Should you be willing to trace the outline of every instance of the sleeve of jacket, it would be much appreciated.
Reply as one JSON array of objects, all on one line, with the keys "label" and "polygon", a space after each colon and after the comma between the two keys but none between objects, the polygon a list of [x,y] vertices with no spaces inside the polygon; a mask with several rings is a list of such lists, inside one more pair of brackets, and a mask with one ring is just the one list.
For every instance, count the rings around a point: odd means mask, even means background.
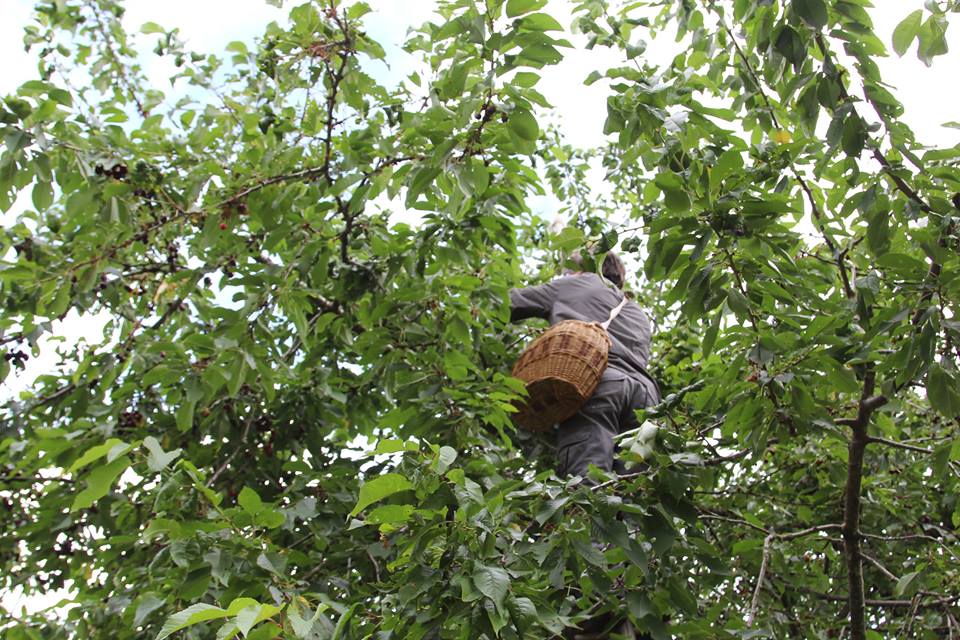
[{"label": "sleeve of jacket", "polygon": [[548,283],[524,288],[511,289],[509,293],[510,298],[511,322],[533,317],[548,319],[557,296],[557,288],[556,280]]}]

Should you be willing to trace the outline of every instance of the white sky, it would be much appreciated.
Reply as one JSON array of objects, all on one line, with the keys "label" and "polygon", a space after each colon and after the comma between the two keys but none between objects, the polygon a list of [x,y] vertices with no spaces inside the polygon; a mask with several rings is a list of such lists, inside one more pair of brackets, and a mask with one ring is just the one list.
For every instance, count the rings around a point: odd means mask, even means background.
[{"label": "white sky", "polygon": [[[178,27],[188,49],[219,54],[230,40],[252,40],[270,20],[282,20],[286,12],[259,0],[128,0],[125,24],[131,32],[149,20],[168,28]],[[960,66],[960,21],[954,13],[954,23],[948,31],[950,54],[936,58],[933,68],[926,68],[910,51],[902,60],[893,55],[880,61],[883,76],[906,107],[905,121],[913,128],[920,141],[945,146],[960,143],[960,131],[941,127],[941,123],[960,119],[956,106],[960,97],[956,71]],[[565,50],[563,63],[540,71],[543,79],[537,87],[555,107],[555,118],[570,143],[583,147],[603,144],[602,126],[605,119],[606,94],[601,83],[587,89],[580,84],[591,71],[622,64],[617,54],[603,48],[588,50]],[[433,0],[366,0],[375,10],[365,18],[366,30],[385,47],[392,67],[377,69],[378,80],[400,79],[414,67],[411,58],[399,49],[408,28],[429,18],[434,4]],[[19,84],[36,76],[36,59],[22,49],[22,29],[28,22],[35,0],[0,0],[0,61],[0,95],[12,94]],[[922,0],[875,0],[877,7],[871,10],[878,36],[889,47],[892,32],[897,23],[910,12],[923,6]],[[26,373],[0,386],[0,400],[25,388],[28,382],[57,362],[49,348],[41,356],[30,361]],[[57,328],[70,341],[85,335],[93,343],[100,341],[102,319],[71,316]],[[5,593],[0,601],[9,611],[25,606],[32,611],[54,604],[60,596],[24,599]],[[146,70],[162,90],[168,88],[166,62],[145,60]],[[569,0],[551,0],[546,10],[566,25],[571,21]],[[645,54],[660,62],[672,55],[673,43],[653,42]],[[10,224],[20,207],[16,205],[12,211],[0,216],[4,224]],[[557,206],[555,201],[548,199],[534,203],[537,207]],[[299,3],[286,0],[287,9]],[[571,38],[579,47],[583,39]]]}]

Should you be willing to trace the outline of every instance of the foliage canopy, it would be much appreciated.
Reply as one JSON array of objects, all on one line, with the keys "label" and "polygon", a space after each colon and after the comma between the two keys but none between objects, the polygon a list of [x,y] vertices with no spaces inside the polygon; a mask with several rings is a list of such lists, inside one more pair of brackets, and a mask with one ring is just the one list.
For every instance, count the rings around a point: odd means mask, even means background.
[{"label": "foliage canopy", "polygon": [[[187,50],[174,29],[152,23],[127,34],[116,0],[40,2],[25,40],[40,56],[39,74],[0,105],[0,210],[29,193],[28,209],[0,236],[1,375],[14,376],[63,318],[106,317],[102,343],[63,346],[60,366],[3,406],[0,427],[0,587],[38,593],[68,585],[75,608],[0,621],[7,638],[283,638],[546,638],[605,611],[622,611],[655,638],[846,637],[960,637],[958,552],[960,289],[960,148],[925,149],[901,119],[903,108],[878,71],[888,46],[873,34],[867,0],[574,1],[574,28],[596,46],[621,51],[624,65],[591,73],[585,84],[609,97],[603,149],[573,149],[548,122],[537,70],[560,61],[571,44],[543,0],[446,0],[404,45],[425,67],[397,86],[383,86],[369,71],[385,52],[364,30],[365,3],[327,0],[293,6],[286,25],[269,24],[256,42],[233,42],[223,56]],[[519,387],[506,373],[526,330],[508,325],[507,290],[524,282],[524,266],[544,265],[531,281],[550,277],[564,253],[585,243],[634,255],[644,268],[632,285],[660,323],[654,361],[666,400],[644,416],[660,423],[655,445],[630,448],[636,471],[618,478],[557,479],[549,440],[514,431],[509,415]],[[947,16],[959,3],[932,1],[903,19],[890,44],[899,56],[911,48],[928,64],[946,51]],[[166,94],[148,82],[134,45],[146,39],[178,69]],[[529,210],[529,197],[545,192],[562,201],[571,223],[557,232]],[[683,51],[659,68],[644,58],[644,38],[674,31]],[[598,196],[586,179],[591,162],[606,169],[606,190]]]}]

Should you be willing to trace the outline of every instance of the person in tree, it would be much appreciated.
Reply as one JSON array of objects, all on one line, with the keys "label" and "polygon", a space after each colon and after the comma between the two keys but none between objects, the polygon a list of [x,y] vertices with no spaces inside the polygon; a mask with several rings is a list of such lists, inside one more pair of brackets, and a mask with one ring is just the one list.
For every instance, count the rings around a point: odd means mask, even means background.
[{"label": "person in tree", "polygon": [[[645,312],[633,301],[628,300],[607,329],[611,342],[607,366],[594,393],[575,415],[558,425],[556,432],[558,457],[557,471],[562,476],[586,476],[591,464],[605,471],[623,472],[622,462],[615,460],[615,435],[638,426],[635,411],[652,406],[660,401],[660,389],[647,369],[651,338],[650,322]],[[613,252],[608,252],[602,264],[602,276],[581,270],[569,273],[548,283],[510,291],[511,322],[533,317],[546,319],[552,325],[565,320],[604,321],[623,299],[626,270],[620,258]],[[609,612],[585,622],[580,630],[568,629],[563,637],[578,640],[609,638],[612,632],[621,638],[650,639],[647,635],[638,635],[624,615]],[[581,264],[579,256],[574,256],[574,263]]]},{"label": "person in tree", "polygon": [[[557,430],[558,474],[569,476],[575,475],[586,476],[590,464],[606,471],[623,472],[622,464],[614,458],[615,450],[614,437],[619,433],[637,427],[636,410],[652,406],[660,401],[660,390],[647,369],[651,337],[650,321],[639,305],[629,299],[608,328],[611,344],[607,366],[593,395],[576,414],[559,425]],[[626,270],[620,258],[613,252],[608,252],[602,264],[602,277],[595,273],[582,271],[572,272],[545,284],[510,290],[511,322],[533,317],[546,319],[553,325],[564,320],[603,321],[622,300]],[[573,262],[580,264],[578,255]]]}]

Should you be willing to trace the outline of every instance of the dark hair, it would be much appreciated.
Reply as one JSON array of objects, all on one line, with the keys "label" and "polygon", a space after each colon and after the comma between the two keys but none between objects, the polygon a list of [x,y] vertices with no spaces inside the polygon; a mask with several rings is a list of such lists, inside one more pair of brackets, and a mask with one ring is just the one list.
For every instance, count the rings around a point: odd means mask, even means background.
[{"label": "dark hair", "polygon": [[626,271],[623,263],[615,252],[611,251],[606,254],[603,262],[601,270],[603,277],[614,283],[618,288],[623,289],[625,282]]},{"label": "dark hair", "polygon": [[[602,266],[601,271],[602,276],[617,286],[618,288],[623,289],[625,283],[626,269],[616,252],[610,251],[606,253]],[[579,271],[583,271],[583,259],[579,250],[574,250],[568,258],[568,262],[575,264]],[[565,273],[571,273],[568,269]]]}]

